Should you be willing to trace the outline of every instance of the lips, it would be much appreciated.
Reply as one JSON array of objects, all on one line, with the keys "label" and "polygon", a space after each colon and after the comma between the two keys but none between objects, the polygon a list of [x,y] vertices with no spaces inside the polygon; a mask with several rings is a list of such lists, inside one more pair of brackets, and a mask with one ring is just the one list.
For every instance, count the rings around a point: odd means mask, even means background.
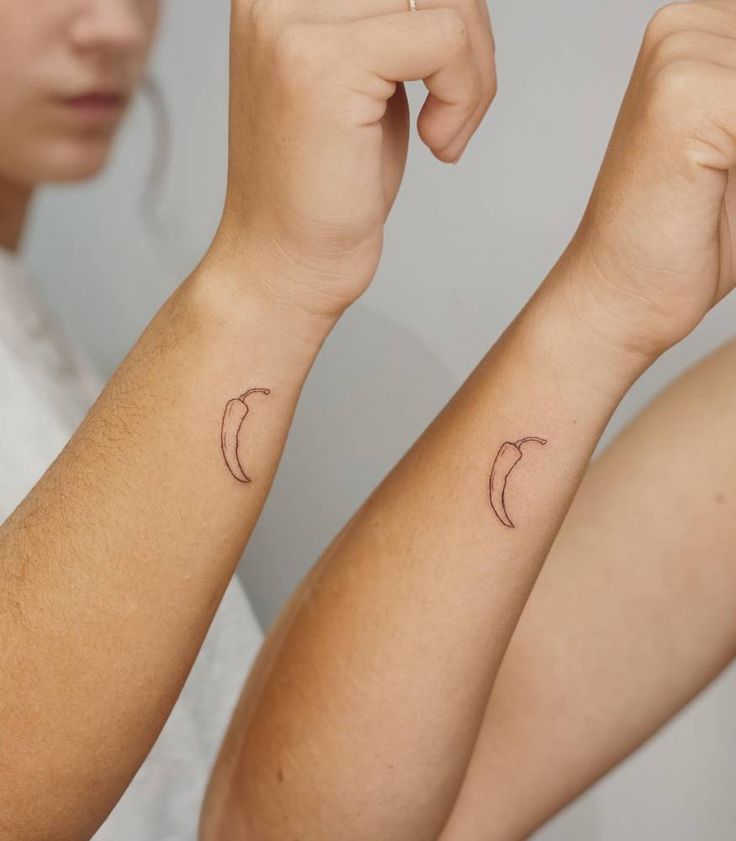
[{"label": "lips", "polygon": [[120,116],[128,101],[128,96],[120,92],[99,90],[91,91],[71,97],[66,97],[61,100],[64,107],[75,118],[87,123],[106,123],[114,121]]},{"label": "lips", "polygon": [[126,98],[123,94],[112,92],[94,91],[65,99],[66,103],[72,107],[87,110],[87,109],[98,110],[111,110],[123,108]]}]

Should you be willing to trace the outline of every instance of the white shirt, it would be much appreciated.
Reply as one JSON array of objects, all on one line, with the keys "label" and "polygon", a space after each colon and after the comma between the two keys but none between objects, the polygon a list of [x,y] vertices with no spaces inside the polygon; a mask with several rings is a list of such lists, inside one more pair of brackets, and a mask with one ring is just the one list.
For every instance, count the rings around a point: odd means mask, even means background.
[{"label": "white shirt", "polygon": [[[231,581],[184,688],[154,747],[119,803],[95,836],[95,841],[195,841],[200,807],[210,770],[241,688],[263,637],[238,577]],[[64,333],[45,307],[17,258],[0,249],[0,390],[2,411],[0,415],[0,521],[4,520],[35,484],[72,435],[103,386],[101,378],[76,344]]]}]

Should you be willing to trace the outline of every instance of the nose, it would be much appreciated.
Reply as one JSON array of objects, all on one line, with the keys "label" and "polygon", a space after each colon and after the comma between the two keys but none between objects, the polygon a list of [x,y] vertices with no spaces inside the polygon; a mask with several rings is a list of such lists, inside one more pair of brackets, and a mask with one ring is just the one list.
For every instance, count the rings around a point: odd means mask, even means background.
[{"label": "nose", "polygon": [[81,51],[102,53],[133,54],[145,51],[150,35],[147,20],[150,16],[143,13],[148,0],[88,0],[80,6],[77,14],[72,21],[70,34],[75,47]]}]

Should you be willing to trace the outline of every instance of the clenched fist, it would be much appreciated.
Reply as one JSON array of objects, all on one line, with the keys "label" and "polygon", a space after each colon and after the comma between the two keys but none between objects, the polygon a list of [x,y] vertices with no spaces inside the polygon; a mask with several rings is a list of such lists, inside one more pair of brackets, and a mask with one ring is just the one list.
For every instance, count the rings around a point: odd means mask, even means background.
[{"label": "clenched fist", "polygon": [[586,213],[566,256],[582,262],[587,277],[582,289],[603,303],[600,330],[614,329],[632,349],[652,358],[681,339],[698,324],[708,310],[735,286],[734,233],[736,202],[733,169],[736,164],[736,2],[726,0],[671,4],[658,12],[651,21],[597,182]]},{"label": "clenched fist", "polygon": [[[252,251],[272,269],[267,294],[324,316],[335,316],[359,296],[373,277],[381,252],[384,222],[398,191],[407,155],[408,111],[403,81],[423,79],[429,92],[418,120],[419,135],[442,162],[458,158],[482,119],[495,93],[494,44],[485,0],[420,0],[415,12],[406,0],[234,0],[232,7],[230,137],[228,189],[225,210],[214,249]],[[284,277],[275,286],[273,275]]]}]

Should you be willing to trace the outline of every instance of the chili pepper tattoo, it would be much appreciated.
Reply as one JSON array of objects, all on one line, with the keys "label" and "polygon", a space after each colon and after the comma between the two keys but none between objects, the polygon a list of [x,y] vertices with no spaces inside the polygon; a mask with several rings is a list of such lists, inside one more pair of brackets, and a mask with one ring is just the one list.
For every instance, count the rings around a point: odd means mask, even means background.
[{"label": "chili pepper tattoo", "polygon": [[221,448],[227,467],[234,478],[243,483],[250,483],[251,481],[244,469],[239,446],[239,436],[245,419],[250,409],[244,400],[254,393],[270,394],[270,389],[260,388],[252,388],[241,395],[228,401],[225,408],[221,428]]},{"label": "chili pepper tattoo", "polygon": [[499,521],[508,528],[516,528],[507,513],[505,495],[508,477],[516,465],[522,458],[522,446],[529,441],[544,445],[548,444],[545,439],[531,436],[522,439],[514,443],[506,442],[500,447],[495,459],[489,481],[489,491],[491,507]]}]

